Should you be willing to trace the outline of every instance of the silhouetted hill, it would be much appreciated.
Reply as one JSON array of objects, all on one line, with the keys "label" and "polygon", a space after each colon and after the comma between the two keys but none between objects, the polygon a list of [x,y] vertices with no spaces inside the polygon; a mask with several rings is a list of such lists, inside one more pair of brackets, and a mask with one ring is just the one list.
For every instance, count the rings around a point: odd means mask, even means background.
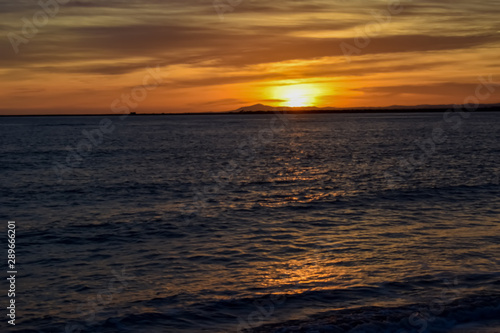
[{"label": "silhouetted hill", "polygon": [[[442,112],[451,109],[464,109],[466,106],[453,104],[433,105],[426,104],[411,106],[395,105],[384,107],[364,107],[348,108],[326,107],[319,108],[315,106],[299,107],[277,107],[261,104],[256,104],[251,106],[241,107],[232,111],[227,111],[230,113],[259,113],[278,112],[276,111],[291,113],[301,113],[305,112],[310,113],[332,113],[339,112],[343,113],[352,112],[396,112],[411,111],[416,112],[420,111],[437,112]],[[478,107],[476,111],[500,111],[500,103],[495,104],[483,104]]]},{"label": "silhouetted hill", "polygon": [[229,111],[229,112],[236,113],[246,112],[267,111],[303,111],[318,110],[318,108],[314,106],[306,107],[275,107],[267,105],[261,104],[256,104],[254,105],[249,106],[245,107],[242,107],[238,109],[233,111]]}]

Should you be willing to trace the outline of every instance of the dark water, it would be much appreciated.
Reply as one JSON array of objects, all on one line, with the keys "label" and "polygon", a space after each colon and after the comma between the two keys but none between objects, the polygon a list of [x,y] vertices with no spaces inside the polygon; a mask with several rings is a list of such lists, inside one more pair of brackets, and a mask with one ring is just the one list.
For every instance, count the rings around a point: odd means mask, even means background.
[{"label": "dark water", "polygon": [[[455,325],[500,318],[500,193],[499,178],[500,146],[500,113],[471,113],[468,118],[443,118],[443,114],[165,116],[109,117],[66,117],[0,118],[1,159],[0,168],[0,219],[17,221],[17,324],[13,332],[237,332],[243,328],[260,332],[446,332]],[[81,132],[91,132],[93,143]],[[105,133],[96,131],[101,124]]]}]

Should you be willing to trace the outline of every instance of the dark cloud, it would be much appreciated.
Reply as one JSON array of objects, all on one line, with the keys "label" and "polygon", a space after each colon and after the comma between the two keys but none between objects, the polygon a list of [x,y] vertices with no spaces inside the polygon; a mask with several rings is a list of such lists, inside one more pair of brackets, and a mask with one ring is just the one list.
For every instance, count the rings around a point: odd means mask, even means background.
[{"label": "dark cloud", "polygon": [[39,67],[32,69],[35,71],[43,71],[53,73],[74,73],[87,74],[110,75],[118,75],[125,74],[139,70],[144,70],[146,66],[143,61],[142,62],[135,63],[107,64],[96,65],[78,66],[71,66],[57,67],[53,66]]},{"label": "dark cloud", "polygon": [[[380,87],[373,87],[356,89],[354,90],[372,93],[383,94],[389,96],[394,96],[404,94],[430,95],[445,96],[467,96],[474,95],[479,84],[479,81],[475,83],[465,83],[449,82],[434,84],[388,86]],[[500,88],[500,84],[492,84],[488,86],[497,90]]]},{"label": "dark cloud", "polygon": [[[45,64],[47,69],[54,69],[50,64],[68,61],[106,61],[115,59],[121,64],[109,67],[92,65],[74,68],[63,67],[55,70],[71,72],[114,75],[136,70],[139,65],[130,63],[129,57],[161,59],[167,64],[200,63],[207,61],[217,61],[220,66],[240,66],[297,59],[311,59],[330,56],[343,56],[342,44],[357,47],[353,38],[318,38],[298,37],[297,32],[331,31],[333,36],[339,31],[368,23],[370,10],[385,8],[385,4],[372,5],[364,9],[353,5],[364,1],[355,1],[351,6],[349,2],[301,1],[244,1],[234,7],[232,12],[226,15],[233,15],[234,20],[219,22],[211,1],[163,1],[80,0],[68,2],[61,11],[60,16],[70,15],[97,15],[103,7],[119,10],[112,16],[112,12],[106,12],[110,21],[130,18],[130,24],[107,24],[104,17],[101,24],[87,25],[76,22],[69,26],[47,25],[26,45],[21,45],[22,51],[20,55],[15,55],[7,39],[0,44],[0,67],[25,66],[32,64]],[[450,32],[437,31],[432,34],[404,33],[388,36],[374,36],[367,47],[359,48],[359,55],[437,51],[473,48],[500,40],[498,33],[484,34],[454,35]],[[454,14],[473,7],[478,12],[485,12],[492,7],[490,0],[474,6],[464,2],[452,3],[448,1],[422,2],[405,4],[405,9],[400,15],[415,15],[425,12],[436,13],[449,12],[442,19],[454,20]],[[16,8],[23,11],[34,3],[30,1],[20,1],[16,3],[1,3],[1,7],[11,11]],[[302,15],[293,20],[272,21],[272,17],[286,14],[287,10]],[[359,18],[342,19],[335,13],[349,13],[358,14]],[[248,15],[250,11],[257,13],[252,19],[246,19],[243,24],[235,18]],[[270,21],[259,19],[259,15],[269,15]],[[20,31],[18,26],[11,26],[12,31]],[[331,13],[331,19],[325,18],[325,14]],[[182,9],[178,16],[172,13]],[[3,24],[2,31],[9,25]],[[68,9],[79,8],[77,12]],[[151,14],[152,9],[159,10]],[[163,13],[165,18],[159,21]]]},{"label": "dark cloud", "polygon": [[164,25],[138,25],[107,27],[77,27],[65,29],[64,36],[57,37],[48,33],[42,34],[25,46],[26,51],[17,56],[9,49],[11,45],[1,44],[0,51],[6,55],[0,62],[2,66],[24,65],[35,63],[46,63],[50,69],[50,64],[65,61],[90,60],[94,61],[115,59],[122,64],[109,67],[92,65],[87,68],[68,68],[68,72],[111,74],[121,74],[136,70],[140,65],[126,63],[127,58],[134,57],[162,59],[165,64],[195,64],[207,61],[215,61],[220,66],[242,66],[263,63],[277,62],[298,59],[310,59],[333,56],[344,56],[342,45],[357,48],[359,53],[353,53],[351,56],[390,53],[403,53],[468,49],[499,41],[499,37],[495,35],[455,36],[403,35],[373,37],[365,48],[358,48],[354,38],[308,38],[282,34],[284,27],[270,27],[266,30],[260,28],[256,33],[250,32],[224,31],[211,27]]},{"label": "dark cloud", "polygon": [[225,99],[221,99],[207,102],[201,103],[195,103],[197,104],[191,103],[187,105],[190,105],[209,106],[230,105],[239,104],[243,104],[249,102],[239,99],[231,98],[227,98]]}]

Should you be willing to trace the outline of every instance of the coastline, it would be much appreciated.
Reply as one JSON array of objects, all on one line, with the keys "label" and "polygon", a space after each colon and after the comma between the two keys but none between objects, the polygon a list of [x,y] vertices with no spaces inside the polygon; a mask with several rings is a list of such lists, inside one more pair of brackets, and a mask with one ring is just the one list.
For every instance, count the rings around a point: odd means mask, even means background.
[{"label": "coastline", "polygon": [[[459,108],[454,109],[448,108],[434,108],[414,109],[410,108],[394,109],[383,108],[379,109],[375,108],[346,109],[332,110],[325,109],[313,110],[280,110],[245,111],[237,112],[233,111],[215,112],[181,113],[141,113],[119,114],[100,113],[64,114],[24,114],[20,115],[10,114],[0,115],[0,117],[80,117],[103,116],[109,117],[138,116],[189,116],[212,115],[269,115],[278,113],[294,115],[305,114],[381,114],[385,113],[390,114],[401,113],[405,113],[409,114],[414,113],[444,113],[453,110],[453,112],[461,112],[466,107],[462,106]],[[497,106],[493,107],[479,107],[472,112],[500,112],[500,107]]]}]

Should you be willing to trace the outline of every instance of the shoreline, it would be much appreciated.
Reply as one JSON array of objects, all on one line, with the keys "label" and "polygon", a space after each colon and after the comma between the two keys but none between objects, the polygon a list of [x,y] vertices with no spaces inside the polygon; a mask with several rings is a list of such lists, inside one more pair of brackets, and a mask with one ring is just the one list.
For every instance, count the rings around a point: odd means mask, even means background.
[{"label": "shoreline", "polygon": [[[273,114],[277,113],[294,115],[295,114],[376,114],[385,113],[389,114],[398,113],[406,113],[410,114],[415,113],[443,113],[451,111],[456,112],[462,110],[463,106],[459,109],[441,108],[419,109],[357,109],[335,110],[291,110],[275,111],[269,110],[236,112],[232,111],[228,112],[210,112],[188,113],[134,113],[126,114],[124,115],[131,116],[179,116],[220,115],[260,115]],[[6,115],[0,115],[0,117],[80,117],[103,116],[123,117],[124,114],[117,114],[98,113],[94,114],[34,114],[16,115],[12,114]],[[500,107],[480,107],[472,112],[500,112]]]}]

